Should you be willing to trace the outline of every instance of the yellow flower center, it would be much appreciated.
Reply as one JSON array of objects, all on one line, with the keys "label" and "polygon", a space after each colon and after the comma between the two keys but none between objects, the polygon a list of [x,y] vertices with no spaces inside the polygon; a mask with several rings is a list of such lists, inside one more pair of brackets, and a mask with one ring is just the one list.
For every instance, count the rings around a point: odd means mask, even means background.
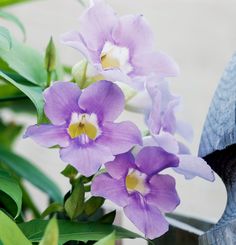
[{"label": "yellow flower center", "polygon": [[129,193],[130,192],[137,191],[141,193],[142,194],[146,194],[148,191],[148,189],[145,182],[146,178],[146,175],[138,171],[133,169],[129,173],[126,177],[126,187]]},{"label": "yellow flower center", "polygon": [[98,135],[98,128],[96,124],[97,123],[91,122],[89,121],[88,116],[89,115],[83,114],[80,119],[77,119],[76,121],[78,122],[73,122],[74,121],[73,118],[68,128],[68,132],[71,138],[73,139],[78,137],[82,135],[86,135],[89,139],[94,140]]},{"label": "yellow flower center", "polygon": [[119,68],[120,67],[120,63],[118,59],[114,57],[113,58],[112,51],[111,49],[109,52],[101,56],[101,62],[103,69]]},{"label": "yellow flower center", "polygon": [[130,63],[129,62],[129,52],[128,48],[115,45],[109,42],[106,42],[102,50],[100,58],[102,67],[104,70],[109,69],[119,68],[121,70],[125,73],[127,74],[133,70],[133,69]]}]

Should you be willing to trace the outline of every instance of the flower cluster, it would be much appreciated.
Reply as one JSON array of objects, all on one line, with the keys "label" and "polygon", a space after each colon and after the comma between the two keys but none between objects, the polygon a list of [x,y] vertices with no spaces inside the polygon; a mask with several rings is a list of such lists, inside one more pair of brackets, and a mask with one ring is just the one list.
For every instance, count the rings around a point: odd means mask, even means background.
[{"label": "flower cluster", "polygon": [[[80,19],[80,31],[73,31],[62,35],[62,42],[79,50],[86,59],[92,71],[93,81],[86,88],[80,87],[74,82],[57,81],[44,91],[45,106],[44,111],[51,124],[45,124],[30,126],[25,133],[25,137],[30,137],[38,143],[45,147],[60,146],[60,159],[72,165],[83,175],[88,177],[94,175],[91,192],[95,196],[101,196],[110,200],[123,208],[126,215],[148,238],[153,239],[168,231],[168,224],[164,217],[164,213],[173,211],[180,202],[175,186],[175,180],[172,176],[161,173],[164,169],[170,168],[190,179],[197,176],[213,181],[214,177],[213,172],[203,159],[191,155],[187,147],[178,141],[175,135],[179,134],[187,139],[191,138],[192,131],[187,124],[176,119],[176,111],[180,103],[180,97],[173,95],[170,91],[167,78],[178,74],[178,66],[168,55],[154,50],[154,40],[152,31],[142,15],[130,15],[119,17],[103,0],[93,0],[89,8],[85,11]],[[149,135],[142,138],[140,129],[131,121],[114,122],[126,107],[144,113]],[[126,102],[120,82],[125,83],[136,91],[132,99]],[[106,172],[99,173],[99,169],[104,165]],[[133,103],[141,98],[138,103]]]}]

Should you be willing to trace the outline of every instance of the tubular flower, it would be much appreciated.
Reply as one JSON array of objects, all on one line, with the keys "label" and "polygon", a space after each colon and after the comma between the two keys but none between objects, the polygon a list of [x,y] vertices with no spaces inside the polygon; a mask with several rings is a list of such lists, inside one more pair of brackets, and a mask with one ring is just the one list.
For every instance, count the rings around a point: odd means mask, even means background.
[{"label": "tubular flower", "polygon": [[99,81],[82,91],[76,84],[69,82],[56,82],[44,92],[45,107],[44,110],[46,115],[52,124],[46,124],[30,126],[25,133],[25,137],[30,137],[39,144],[46,147],[51,147],[57,145],[61,147],[60,152],[60,156],[62,160],[75,166],[82,175],[89,176],[97,172],[97,171],[103,163],[114,160],[114,155],[126,152],[131,149],[134,145],[142,143],[140,132],[136,126],[132,123],[127,121],[119,123],[112,122],[120,115],[124,107],[124,97],[122,92],[118,86],[108,81]]},{"label": "tubular flower", "polygon": [[115,160],[106,164],[107,173],[100,174],[94,178],[91,191],[93,195],[103,197],[109,199],[123,208],[126,215],[134,224],[139,229],[144,233],[146,237],[153,239],[165,233],[168,229],[168,223],[164,217],[164,213],[173,211],[179,203],[180,201],[175,188],[175,180],[171,176],[161,174],[158,172],[170,167],[178,167],[178,159],[176,156],[165,151],[159,147],[145,147],[137,154],[136,159],[130,152],[116,156]]},{"label": "tubular flower", "polygon": [[62,37],[62,42],[80,51],[88,60],[96,70],[98,74],[100,74],[106,79],[110,81],[114,81],[124,82],[137,89],[143,89],[147,74],[155,73],[159,77],[166,77],[175,76],[179,73],[177,64],[168,56],[162,52],[158,52],[154,51],[154,41],[153,34],[149,26],[142,15],[128,15],[120,17],[116,15],[111,7],[101,0],[92,1],[91,6],[87,9],[80,19],[80,31],[74,31],[66,33]]}]

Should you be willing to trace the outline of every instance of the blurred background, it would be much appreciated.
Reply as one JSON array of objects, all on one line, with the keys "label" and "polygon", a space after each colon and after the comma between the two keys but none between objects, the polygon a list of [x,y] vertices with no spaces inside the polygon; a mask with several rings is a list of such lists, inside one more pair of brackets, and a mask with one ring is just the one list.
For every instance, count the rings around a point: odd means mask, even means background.
[{"label": "blurred background", "polygon": [[[119,14],[142,13],[150,24],[155,35],[156,48],[163,50],[174,58],[180,66],[181,74],[178,78],[172,80],[173,91],[183,97],[182,117],[192,125],[195,133],[194,139],[190,147],[193,154],[197,154],[202,129],[211,99],[225,66],[231,57],[236,48],[236,30],[234,24],[236,20],[236,1],[232,0],[117,0],[107,0]],[[78,52],[61,44],[59,40],[60,34],[73,29],[79,29],[78,18],[84,8],[77,0],[36,0],[31,2],[14,6],[6,10],[18,16],[25,26],[27,33],[27,43],[43,52],[51,35],[52,36],[60,52],[61,59],[65,64],[72,65],[79,61],[80,57]],[[226,201],[226,193],[221,180],[217,177],[213,184],[197,178],[191,181],[185,181],[182,176],[177,176],[177,188],[182,201],[176,212],[216,223],[223,211]],[[63,193],[68,192],[69,186],[66,178],[59,174],[66,165],[59,159],[58,150],[50,150],[42,148],[29,139],[25,140],[19,138],[16,145],[16,151],[30,159],[47,174],[58,183]],[[0,111],[6,120],[16,120],[20,122],[27,122],[28,125],[35,124],[36,119],[27,115],[18,117],[7,111]],[[40,210],[44,210],[47,202],[46,197],[39,191],[28,185],[28,187],[32,192]],[[129,118],[133,120],[139,125],[143,125],[142,119],[139,115],[129,114]],[[122,216],[120,220],[126,227],[135,230],[134,226]],[[8,23],[7,25],[17,36],[22,37],[18,30]],[[134,241],[127,241],[123,244],[133,244]],[[141,240],[134,244],[145,244]]]}]

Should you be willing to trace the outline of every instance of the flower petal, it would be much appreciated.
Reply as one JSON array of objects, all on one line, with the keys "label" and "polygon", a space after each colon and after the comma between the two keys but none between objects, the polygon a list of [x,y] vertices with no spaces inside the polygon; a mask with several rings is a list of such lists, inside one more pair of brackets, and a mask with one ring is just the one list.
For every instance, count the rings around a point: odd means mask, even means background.
[{"label": "flower petal", "polygon": [[79,112],[80,110],[78,104],[78,100],[80,96],[81,92],[80,88],[74,83],[68,82],[55,82],[54,84],[44,91],[45,106],[44,110],[46,115],[54,125],[60,125],[64,124],[69,121],[73,112]]},{"label": "flower petal", "polygon": [[24,135],[24,138],[30,137],[31,138],[37,143],[42,146],[47,147],[51,147],[57,145],[61,146],[62,147],[66,147],[70,144],[69,143],[70,140],[66,130],[65,126],[61,126],[47,125],[41,124],[43,125],[35,125],[28,127]]},{"label": "flower petal", "polygon": [[126,121],[126,122],[117,123],[107,122],[103,124],[102,129],[102,136],[97,139],[97,143],[101,144],[110,148],[113,154],[115,155],[127,152],[128,151],[135,145],[141,145],[142,143],[142,139],[141,134],[139,130],[136,126],[136,125],[131,122]]},{"label": "flower petal", "polygon": [[132,58],[132,64],[134,68],[136,69],[132,72],[138,75],[147,75],[151,73],[155,73],[159,78],[172,77],[176,77],[179,73],[179,67],[171,57],[164,53],[159,51],[160,52],[148,52],[136,55]]},{"label": "flower petal", "polygon": [[108,81],[100,81],[91,85],[84,90],[80,98],[79,102],[79,106],[87,112],[91,113],[95,113],[98,117],[99,120],[112,121],[114,120],[120,115],[124,108],[124,96],[120,88],[116,85]]},{"label": "flower petal", "polygon": [[97,196],[101,196],[105,198],[110,200],[118,205],[123,207],[123,206],[127,205],[129,196],[126,189],[124,179],[119,180],[111,178],[112,177],[108,174],[101,174],[97,176],[96,176],[93,181],[92,183],[91,190],[92,195]]},{"label": "flower petal", "polygon": [[115,27],[114,28],[112,34],[112,36],[116,43],[116,45],[123,47],[127,47],[131,53],[131,57],[134,53],[143,53],[143,50],[148,51],[153,49],[154,45],[154,37],[150,27],[142,15],[125,15],[127,16],[120,17],[119,21]]},{"label": "flower petal", "polygon": [[177,167],[179,162],[178,158],[173,154],[167,152],[161,148],[159,147],[151,146],[149,147],[144,147],[138,154],[136,158],[136,164],[140,170],[148,175],[156,174],[166,168],[171,167]]},{"label": "flower petal", "polygon": [[111,41],[111,34],[113,26],[117,23],[118,19],[117,15],[115,13],[112,8],[103,1],[96,1],[91,7],[87,9],[81,17],[80,20],[80,32],[83,38],[83,39],[90,50],[98,51],[101,50],[102,46],[104,45],[105,41]]},{"label": "flower petal", "polygon": [[61,42],[64,44],[74,48],[78,50],[86,57],[90,56],[89,55],[89,51],[80,33],[76,31],[69,31],[71,32],[64,33],[61,37]]},{"label": "flower petal", "polygon": [[149,182],[150,189],[150,193],[148,193],[145,197],[146,201],[150,204],[157,207],[159,209],[163,212],[170,212],[174,210],[179,204],[180,200],[176,191],[175,184],[175,179],[169,175],[154,175]]},{"label": "flower petal", "polygon": [[101,166],[103,164],[110,161],[114,160],[114,157],[110,151],[109,148],[96,144],[92,144],[85,146],[80,146],[76,140],[74,140],[72,144],[68,147],[60,150],[60,156],[62,160],[73,165],[81,174],[86,176],[90,176],[96,173]]},{"label": "flower petal", "polygon": [[195,156],[189,155],[180,154],[178,155],[179,161],[179,165],[177,168],[173,168],[177,173],[182,174],[184,175],[186,179],[191,179],[197,176],[207,180],[210,181],[214,181],[214,175],[213,171],[207,163],[201,158]]},{"label": "flower petal", "polygon": [[134,157],[131,152],[127,152],[129,153],[121,154],[116,156],[114,161],[110,162],[105,164],[106,169],[111,176],[116,179],[125,178],[129,170],[129,168],[135,168],[135,162]]},{"label": "flower petal", "polygon": [[162,235],[166,232],[168,231],[168,223],[165,219],[161,213],[155,206],[149,205],[144,201],[143,201],[141,196],[136,195],[132,198],[130,202],[124,209],[125,214],[138,229],[144,233],[147,238],[152,239],[156,238]]},{"label": "flower petal", "polygon": [[178,154],[179,152],[179,145],[177,141],[174,136],[167,132],[165,132],[161,131],[158,135],[148,136],[147,136],[143,138],[144,146],[158,146],[162,148],[166,151],[173,154]]}]

